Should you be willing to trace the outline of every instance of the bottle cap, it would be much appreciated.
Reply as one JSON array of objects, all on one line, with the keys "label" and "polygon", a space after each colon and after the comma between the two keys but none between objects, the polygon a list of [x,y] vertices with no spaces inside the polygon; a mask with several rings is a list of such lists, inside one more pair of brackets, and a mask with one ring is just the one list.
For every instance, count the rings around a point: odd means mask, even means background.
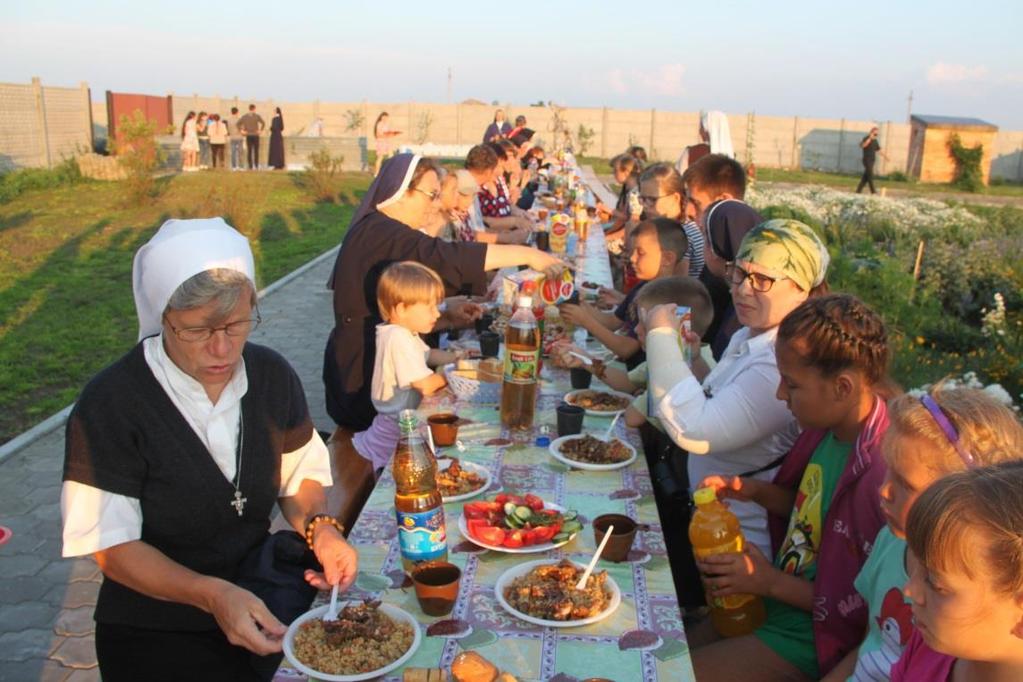
[{"label": "bottle cap", "polygon": [[693,495],[694,502],[699,506],[714,502],[717,498],[715,488],[705,487],[696,490]]},{"label": "bottle cap", "polygon": [[550,447],[551,440],[549,436],[545,434],[540,434],[535,440],[535,445],[538,447]]},{"label": "bottle cap", "polygon": [[408,426],[413,428],[417,425],[417,420],[415,411],[410,409],[400,411],[398,420],[399,426]]}]

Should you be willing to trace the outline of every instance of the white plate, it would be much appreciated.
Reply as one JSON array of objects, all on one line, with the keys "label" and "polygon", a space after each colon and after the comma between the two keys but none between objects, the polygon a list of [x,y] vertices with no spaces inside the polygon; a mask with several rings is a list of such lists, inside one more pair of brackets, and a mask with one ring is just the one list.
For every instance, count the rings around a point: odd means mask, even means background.
[{"label": "white plate", "polygon": [[[539,626],[559,628],[577,627],[594,623],[604,620],[616,610],[621,602],[621,590],[609,574],[604,586],[611,592],[611,598],[607,608],[603,612],[585,619],[568,621],[560,621],[548,620],[534,617],[517,610],[508,603],[504,596],[504,590],[514,579],[525,575],[538,566],[560,563],[556,560],[538,560],[517,565],[506,570],[498,579],[495,585],[495,595],[501,607],[514,616],[522,620]],[[579,569],[584,570],[585,566],[573,562]]]},{"label": "white plate", "polygon": [[606,471],[624,468],[632,464],[637,458],[637,453],[635,447],[619,438],[611,438],[619,441],[631,452],[631,456],[626,460],[622,462],[610,464],[601,464],[582,462],[574,460],[561,453],[559,449],[562,444],[569,441],[581,439],[585,434],[577,434],[560,437],[550,443],[549,450],[552,456],[559,461],[573,468],[596,471]]},{"label": "white plate", "polygon": [[[326,682],[356,682],[377,678],[405,664],[420,646],[422,639],[422,633],[416,618],[401,608],[385,603],[379,607],[382,612],[393,620],[410,624],[413,628],[414,638],[410,647],[401,657],[386,666],[369,672],[347,675],[329,674],[318,672],[299,661],[294,652],[294,639],[301,624],[313,618],[321,618],[328,608],[329,604],[315,608],[300,616],[289,626],[283,641],[283,651],[289,662],[301,672],[314,679]],[[339,604],[339,608],[349,604],[361,603],[350,601]]]},{"label": "white plate", "polygon": [[[562,542],[558,543],[549,542],[537,545],[524,546],[520,548],[512,548],[487,544],[471,536],[468,530],[467,520],[463,512],[458,521],[458,526],[463,538],[481,547],[494,551],[515,554],[523,554],[543,552],[560,547],[572,541],[581,530],[574,534],[568,539]],[[545,502],[545,509],[552,509],[561,512],[566,511],[565,508],[557,504]]]},{"label": "white plate", "polygon": [[[443,503],[456,502],[469,499],[483,493],[489,489],[492,479],[490,471],[485,467],[459,458],[460,466],[465,470],[478,474],[484,478],[484,484],[479,488],[473,491],[449,497],[442,496]],[[437,460],[438,469],[442,471],[447,469],[451,464],[452,459],[446,458]]]},{"label": "white plate", "polygon": [[565,394],[564,401],[570,404],[575,404],[570,400],[578,394],[592,391],[611,394],[628,399],[627,407],[614,411],[601,411],[589,409],[585,410],[586,415],[590,416],[605,417],[612,417],[624,411],[633,400],[634,396],[622,392],[609,389],[599,389],[590,387],[589,389],[579,389],[571,391]]}]

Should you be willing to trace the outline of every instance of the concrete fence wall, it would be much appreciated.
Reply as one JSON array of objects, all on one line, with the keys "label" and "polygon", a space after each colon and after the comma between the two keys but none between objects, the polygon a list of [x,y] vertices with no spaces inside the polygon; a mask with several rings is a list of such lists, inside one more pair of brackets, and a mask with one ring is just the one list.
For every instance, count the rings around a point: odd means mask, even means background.
[{"label": "concrete fence wall", "polygon": [[[281,107],[287,136],[299,136],[317,118],[323,118],[323,136],[330,138],[367,138],[372,149],[374,121],[381,112],[388,111],[392,130],[403,131],[394,144],[426,142],[463,145],[479,142],[497,107],[488,105],[405,102],[287,102],[172,93],[174,125],[179,128],[188,110],[228,115],[233,105],[243,114],[251,103],[269,125],[275,107]],[[86,83],[77,89],[42,87],[36,78],[31,85],[0,85],[0,169],[58,163],[62,154],[73,153],[77,145],[91,147],[93,137],[104,137],[107,120],[104,103],[89,103]],[[855,172],[861,170],[860,140],[876,122],[856,120],[728,114],[736,156],[745,163],[752,160],[757,166]],[[643,145],[654,158],[674,161],[685,146],[698,142],[698,113],[651,110],[627,110],[604,108],[565,108],[559,113],[577,148],[579,126],[593,131],[586,154],[610,158],[632,144]],[[1023,182],[1023,131],[999,131],[992,152],[991,176]],[[879,156],[876,169],[879,174],[906,172],[910,134],[908,123],[880,122],[880,143],[888,158]],[[543,144],[554,143],[555,115],[550,108],[504,105],[509,120],[522,113]]]},{"label": "concrete fence wall", "polygon": [[0,83],[0,172],[22,167],[51,167],[80,152],[92,150],[92,112],[90,92],[87,83],[81,83],[78,88],[70,88],[43,86],[38,78],[33,78],[31,84],[12,84]]}]

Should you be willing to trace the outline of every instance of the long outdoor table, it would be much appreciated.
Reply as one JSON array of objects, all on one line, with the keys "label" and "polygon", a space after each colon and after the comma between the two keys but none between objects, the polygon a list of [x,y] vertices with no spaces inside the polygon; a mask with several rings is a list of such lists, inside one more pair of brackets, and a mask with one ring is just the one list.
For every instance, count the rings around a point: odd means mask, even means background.
[{"label": "long outdoor table", "polygon": [[[452,410],[469,422],[460,427],[459,438],[467,450],[445,449],[445,453],[487,467],[492,474],[491,490],[481,500],[502,490],[536,495],[579,512],[585,527],[571,542],[559,549],[537,554],[513,554],[484,550],[461,536],[457,525],[463,502],[444,505],[450,561],[462,568],[460,591],[452,614],[439,619],[423,615],[411,586],[402,571],[393,504],[395,485],[389,471],[383,474],[348,538],[360,553],[359,576],[346,598],[376,597],[416,615],[424,631],[423,642],[406,667],[448,668],[459,651],[474,650],[520,680],[584,680],[591,677],[624,682],[662,680],[676,682],[694,679],[678,604],[645,458],[641,454],[629,468],[601,472],[570,469],[552,457],[547,448],[534,446],[535,435],[543,424],[556,436],[555,408],[570,387],[567,371],[543,365],[534,429],[526,441],[513,441],[501,427],[498,406],[453,400],[447,393],[425,399],[418,410],[423,422],[428,414]],[[604,513],[624,513],[647,527],[639,532],[626,563],[598,562],[597,570],[606,570],[622,590],[622,603],[609,618],[587,627],[544,628],[526,623],[505,612],[495,599],[494,584],[507,569],[529,560],[566,557],[585,564],[597,549],[591,521]],[[578,265],[577,281],[610,282],[610,269],[601,230],[592,228]],[[445,619],[457,619],[471,626],[467,635],[457,638],[427,633],[429,625]],[[584,432],[605,432],[611,419],[586,416]],[[638,433],[619,422],[616,434],[641,451]],[[304,680],[285,662],[274,681]],[[402,668],[383,679],[400,681]]]}]

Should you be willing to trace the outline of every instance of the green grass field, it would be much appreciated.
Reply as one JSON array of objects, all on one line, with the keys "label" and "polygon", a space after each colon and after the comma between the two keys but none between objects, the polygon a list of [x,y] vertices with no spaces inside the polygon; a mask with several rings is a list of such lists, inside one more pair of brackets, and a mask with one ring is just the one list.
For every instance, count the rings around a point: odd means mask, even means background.
[{"label": "green grass field", "polygon": [[161,192],[149,207],[125,207],[121,183],[86,182],[57,188],[29,190],[0,206],[0,444],[73,401],[83,384],[97,371],[125,352],[135,341],[137,326],[131,288],[132,254],[170,217],[194,218],[221,215],[250,238],[256,260],[258,285],[265,286],[340,242],[356,204],[370,182],[368,174],[349,174],[340,182],[338,203],[316,203],[302,186],[302,178],[294,174],[206,173],[170,176],[161,180]]}]

